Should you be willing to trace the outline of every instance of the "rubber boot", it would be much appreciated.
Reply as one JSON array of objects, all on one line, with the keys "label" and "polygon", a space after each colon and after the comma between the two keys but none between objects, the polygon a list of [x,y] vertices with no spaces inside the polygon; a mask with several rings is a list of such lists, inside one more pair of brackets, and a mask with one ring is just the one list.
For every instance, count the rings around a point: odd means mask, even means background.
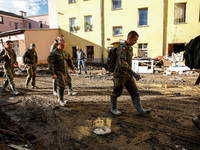
[{"label": "rubber boot", "polygon": [[135,107],[137,111],[136,114],[139,115],[143,115],[151,113],[150,112],[150,110],[147,110],[143,109],[140,99],[140,97],[138,96],[134,98],[132,96],[132,101],[134,105],[134,107]]},{"label": "rubber boot", "polygon": [[59,102],[61,106],[66,106],[66,103],[63,101],[64,97],[64,90],[58,89],[58,102]]},{"label": "rubber boot", "polygon": [[20,93],[16,90],[15,85],[16,84],[10,84],[12,90],[15,95],[18,95]]},{"label": "rubber boot", "polygon": [[73,96],[77,94],[77,92],[74,92],[72,89],[72,87],[68,87],[68,94],[69,96]]},{"label": "rubber boot", "polygon": [[53,86],[53,95],[57,95],[56,96],[58,95],[57,91],[57,87],[55,86]]},{"label": "rubber boot", "polygon": [[111,113],[113,113],[115,115],[121,115],[122,113],[121,112],[117,110],[117,97],[115,97],[111,96]]},{"label": "rubber boot", "polygon": [[2,91],[5,92],[9,92],[8,88],[7,90],[8,82],[9,81],[4,81]]}]

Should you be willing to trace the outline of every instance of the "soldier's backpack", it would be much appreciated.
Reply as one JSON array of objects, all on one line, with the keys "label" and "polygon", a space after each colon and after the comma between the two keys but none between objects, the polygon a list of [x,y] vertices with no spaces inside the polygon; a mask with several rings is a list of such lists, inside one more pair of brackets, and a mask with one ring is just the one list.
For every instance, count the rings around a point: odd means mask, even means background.
[{"label": "soldier's backpack", "polygon": [[109,50],[106,64],[105,65],[105,69],[110,72],[113,72],[115,68],[116,64],[116,53],[118,46],[114,46],[116,47],[113,47]]},{"label": "soldier's backpack", "polygon": [[185,60],[185,65],[189,67],[191,69],[195,68],[196,69],[200,69],[200,36],[199,36],[195,37],[196,38],[190,40],[190,42],[186,45],[185,50],[184,56]]}]

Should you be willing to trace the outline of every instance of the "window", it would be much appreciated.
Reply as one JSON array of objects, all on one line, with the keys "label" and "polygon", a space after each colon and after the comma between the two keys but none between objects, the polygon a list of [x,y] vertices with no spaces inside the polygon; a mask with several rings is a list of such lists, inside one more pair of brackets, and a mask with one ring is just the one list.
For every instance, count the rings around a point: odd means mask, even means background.
[{"label": "window", "polygon": [[28,28],[31,29],[31,23],[28,23]]},{"label": "window", "polygon": [[18,23],[15,23],[15,29],[18,29]]},{"label": "window", "polygon": [[19,56],[20,52],[19,47],[19,41],[13,41],[13,49],[14,49],[17,56]]},{"label": "window", "polygon": [[175,19],[174,17],[175,21],[174,19],[175,24],[181,23],[185,23],[186,21],[186,3],[178,3],[180,4],[175,4],[175,12],[174,10],[175,15],[174,13]]},{"label": "window", "polygon": [[70,32],[77,32],[78,28],[76,24],[76,18],[71,18],[70,21]]},{"label": "window", "polygon": [[69,3],[76,3],[76,0],[69,0]]},{"label": "window", "polygon": [[113,27],[113,36],[122,36],[123,35],[122,32],[122,27]]},{"label": "window", "polygon": [[112,7],[113,10],[120,9],[121,9],[121,0],[112,0],[113,8]]},{"label": "window", "polygon": [[0,24],[3,24],[3,16],[0,16]]},{"label": "window", "polygon": [[94,46],[87,46],[87,58],[94,58]]},{"label": "window", "polygon": [[86,16],[85,19],[85,31],[93,31],[92,18],[92,16]]},{"label": "window", "polygon": [[148,20],[147,22],[148,18],[148,8],[144,8],[146,9],[139,9],[139,26],[147,26],[148,24]]},{"label": "window", "polygon": [[12,22],[8,23],[10,24],[10,27],[12,27]]},{"label": "window", "polygon": [[39,21],[39,28],[43,28],[43,24],[42,21]]},{"label": "window", "polygon": [[76,50],[77,51],[76,46],[75,45],[73,48],[72,46],[73,58],[77,58]]},{"label": "window", "polygon": [[138,49],[138,56],[143,58],[144,57],[148,57],[148,44],[138,44],[139,48]]}]

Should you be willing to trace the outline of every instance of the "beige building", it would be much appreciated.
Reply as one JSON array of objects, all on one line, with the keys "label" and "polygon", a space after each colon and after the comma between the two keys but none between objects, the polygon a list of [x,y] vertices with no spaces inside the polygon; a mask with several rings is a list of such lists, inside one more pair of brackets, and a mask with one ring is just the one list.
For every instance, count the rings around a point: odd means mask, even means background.
[{"label": "beige building", "polygon": [[[138,57],[143,57],[171,56],[172,52],[179,52],[184,50],[184,44],[200,34],[200,0],[152,0],[154,1],[143,0],[67,0],[49,1],[52,6],[56,6],[56,9],[58,24],[60,28],[60,33],[64,35],[67,42],[67,49],[72,56],[76,59],[75,46],[78,45],[86,51],[90,62],[104,62],[107,57],[107,50],[114,43],[126,40],[127,35],[129,31],[134,30],[139,33],[139,38],[138,42],[134,47],[133,53]],[[56,3],[56,5],[52,5],[52,3]]]}]

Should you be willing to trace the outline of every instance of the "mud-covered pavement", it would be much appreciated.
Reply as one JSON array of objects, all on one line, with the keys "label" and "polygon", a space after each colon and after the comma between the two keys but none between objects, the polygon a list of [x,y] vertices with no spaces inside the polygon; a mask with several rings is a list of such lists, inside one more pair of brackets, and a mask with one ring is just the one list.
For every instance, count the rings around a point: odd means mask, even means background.
[{"label": "mud-covered pavement", "polygon": [[[11,149],[7,144],[13,144],[31,149],[52,150],[111,150],[165,150],[173,149],[178,150],[200,150],[200,131],[193,124],[191,119],[199,114],[200,106],[199,90],[200,86],[192,86],[198,76],[182,76],[178,75],[168,76],[164,76],[160,74],[142,74],[142,79],[137,83],[144,108],[150,108],[153,112],[147,116],[137,116],[130,97],[125,88],[122,95],[118,100],[118,108],[124,114],[120,116],[115,116],[110,113],[110,96],[113,84],[110,76],[106,74],[100,69],[95,71],[88,71],[89,75],[72,75],[73,90],[79,93],[75,96],[68,96],[65,89],[65,98],[68,102],[66,107],[61,107],[57,101],[57,97],[52,94],[52,80],[50,75],[39,74],[36,79],[39,89],[25,89],[24,84],[26,77],[22,75],[15,77],[16,86],[21,95],[13,97],[12,93],[0,93],[0,100],[1,117],[0,126],[0,149]],[[107,135],[98,135],[92,132],[94,129],[102,126],[104,120],[104,124],[111,129],[111,133]],[[1,132],[1,128],[14,133],[12,134]],[[2,88],[3,77],[0,77],[1,84],[0,89]]]}]

